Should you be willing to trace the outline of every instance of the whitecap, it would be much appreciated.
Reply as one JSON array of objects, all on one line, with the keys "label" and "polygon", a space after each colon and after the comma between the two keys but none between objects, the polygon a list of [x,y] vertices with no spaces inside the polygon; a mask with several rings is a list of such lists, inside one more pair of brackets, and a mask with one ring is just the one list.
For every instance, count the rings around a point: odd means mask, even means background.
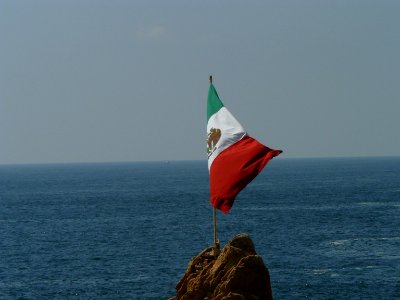
[{"label": "whitecap", "polygon": [[356,204],[363,206],[382,206],[387,205],[387,203],[377,202],[359,202]]},{"label": "whitecap", "polygon": [[332,271],[332,269],[315,269],[311,271],[313,272],[312,273],[315,275],[322,275]]},{"label": "whitecap", "polygon": [[342,245],[350,242],[350,240],[348,239],[344,239],[342,240],[338,240],[331,242],[333,245]]},{"label": "whitecap", "polygon": [[400,204],[397,202],[389,201],[391,202],[385,202],[374,201],[370,202],[358,202],[357,205],[362,206],[371,206],[376,207],[380,206],[393,207],[400,207]]}]

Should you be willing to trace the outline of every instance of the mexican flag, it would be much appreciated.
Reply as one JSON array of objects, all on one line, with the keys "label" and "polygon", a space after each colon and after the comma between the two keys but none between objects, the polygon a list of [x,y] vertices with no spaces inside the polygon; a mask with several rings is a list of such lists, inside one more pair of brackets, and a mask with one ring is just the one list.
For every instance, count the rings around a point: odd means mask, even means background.
[{"label": "mexican flag", "polygon": [[241,125],[223,104],[220,99],[214,86],[211,83],[208,94],[207,117],[207,131],[208,135],[207,140],[208,165],[210,176],[210,199],[212,206],[218,208],[224,213],[228,213],[232,206],[235,198],[240,191],[258,175],[269,161],[274,157],[283,152],[280,150],[275,150],[268,148],[249,136]]}]

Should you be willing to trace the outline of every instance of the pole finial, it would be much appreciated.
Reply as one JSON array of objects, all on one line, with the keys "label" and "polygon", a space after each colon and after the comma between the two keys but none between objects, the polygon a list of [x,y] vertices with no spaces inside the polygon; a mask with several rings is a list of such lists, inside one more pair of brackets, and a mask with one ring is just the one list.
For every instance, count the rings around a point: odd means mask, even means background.
[{"label": "pole finial", "polygon": [[209,79],[210,84],[212,84],[212,74],[211,76],[210,74]]}]

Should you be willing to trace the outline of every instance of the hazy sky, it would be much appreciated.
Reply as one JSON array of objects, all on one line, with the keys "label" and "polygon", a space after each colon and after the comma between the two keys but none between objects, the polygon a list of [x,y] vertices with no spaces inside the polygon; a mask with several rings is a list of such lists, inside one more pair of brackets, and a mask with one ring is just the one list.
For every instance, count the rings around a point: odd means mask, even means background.
[{"label": "hazy sky", "polygon": [[202,1],[34,0],[0,0],[0,163],[84,162],[206,159],[206,100],[208,89],[208,75],[213,73],[215,86],[223,102],[251,135],[270,147],[284,149],[283,157],[372,156],[400,155],[400,1],[304,1]]}]

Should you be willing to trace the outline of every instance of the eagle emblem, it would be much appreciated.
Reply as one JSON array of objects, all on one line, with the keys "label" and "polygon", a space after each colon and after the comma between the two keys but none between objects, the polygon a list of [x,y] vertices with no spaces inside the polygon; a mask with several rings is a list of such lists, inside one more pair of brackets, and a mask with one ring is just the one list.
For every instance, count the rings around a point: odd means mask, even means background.
[{"label": "eagle emblem", "polygon": [[209,134],[208,132],[207,146],[207,150],[208,156],[209,158],[214,151],[215,151],[216,147],[217,144],[220,139],[221,135],[221,130],[217,128],[211,128]]}]

